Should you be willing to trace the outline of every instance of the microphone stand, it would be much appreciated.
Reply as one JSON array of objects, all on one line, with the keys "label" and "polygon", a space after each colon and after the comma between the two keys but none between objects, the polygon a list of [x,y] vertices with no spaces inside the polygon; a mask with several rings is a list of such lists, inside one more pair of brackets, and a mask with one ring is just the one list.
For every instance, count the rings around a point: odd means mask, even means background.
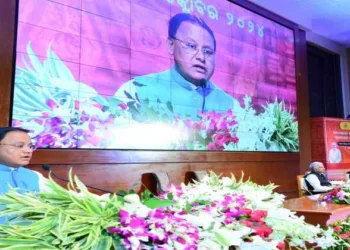
[{"label": "microphone stand", "polygon": [[[43,164],[42,167],[44,170],[51,172],[53,176],[59,180],[69,183],[69,180],[62,178],[56,175],[54,171],[52,170],[48,164]],[[106,193],[114,194],[118,196],[122,196],[124,195],[107,190],[95,187],[88,185],[84,185],[88,188],[100,191]]]}]

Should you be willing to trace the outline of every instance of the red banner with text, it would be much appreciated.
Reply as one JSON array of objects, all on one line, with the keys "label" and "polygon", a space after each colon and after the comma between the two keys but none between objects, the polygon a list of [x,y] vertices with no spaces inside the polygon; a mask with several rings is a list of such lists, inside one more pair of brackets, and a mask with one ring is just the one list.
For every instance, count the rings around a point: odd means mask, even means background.
[{"label": "red banner with text", "polygon": [[313,118],[311,121],[312,152],[312,161],[322,161],[327,169],[328,177],[334,180],[343,180],[345,175],[345,171],[350,171],[350,120],[331,118]]}]

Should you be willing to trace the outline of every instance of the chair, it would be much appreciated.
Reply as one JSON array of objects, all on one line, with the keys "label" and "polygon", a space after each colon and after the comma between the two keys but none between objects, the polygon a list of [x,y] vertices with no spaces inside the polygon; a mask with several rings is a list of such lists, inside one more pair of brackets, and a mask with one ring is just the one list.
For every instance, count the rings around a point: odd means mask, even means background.
[{"label": "chair", "polygon": [[198,170],[194,171],[190,171],[186,172],[185,177],[185,183],[194,183],[194,181],[200,181],[198,182],[202,181],[203,178],[208,174],[207,171],[203,170]]},{"label": "chair", "polygon": [[167,172],[153,172],[150,174],[152,174],[156,181],[157,187],[157,193],[160,194],[164,193],[164,192],[168,191],[168,186],[170,183],[169,177]]},{"label": "chair", "polygon": [[207,171],[193,171],[194,177],[197,181],[201,181],[207,174]]},{"label": "chair", "polygon": [[297,175],[297,181],[298,189],[299,197],[305,196],[304,195],[304,190],[307,190],[306,185],[304,179],[304,175]]}]

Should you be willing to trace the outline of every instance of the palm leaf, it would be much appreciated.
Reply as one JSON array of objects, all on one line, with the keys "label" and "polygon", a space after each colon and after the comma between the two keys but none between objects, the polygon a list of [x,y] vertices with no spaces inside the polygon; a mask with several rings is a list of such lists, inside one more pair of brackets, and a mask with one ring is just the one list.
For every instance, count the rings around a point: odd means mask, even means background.
[{"label": "palm leaf", "polygon": [[0,205],[7,207],[0,212],[0,216],[13,216],[11,222],[7,225],[0,225],[0,248],[5,249],[31,249],[35,246],[39,249],[84,249],[88,250],[93,249],[111,249],[113,244],[112,237],[107,238],[107,229],[111,223],[116,226],[119,212],[123,202],[119,197],[113,196],[106,200],[103,207],[95,194],[90,193],[81,181],[70,172],[69,176],[70,182],[67,190],[61,187],[50,178],[48,185],[50,192],[37,194],[33,193],[20,194],[13,190],[6,194],[0,195]]}]

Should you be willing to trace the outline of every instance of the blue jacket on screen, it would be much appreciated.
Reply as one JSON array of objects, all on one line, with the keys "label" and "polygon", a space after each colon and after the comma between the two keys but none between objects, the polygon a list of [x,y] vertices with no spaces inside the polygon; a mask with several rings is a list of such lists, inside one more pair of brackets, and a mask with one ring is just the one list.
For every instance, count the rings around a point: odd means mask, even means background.
[{"label": "blue jacket on screen", "polygon": [[[174,65],[171,69],[161,72],[142,76],[138,76],[122,85],[115,94],[115,97],[126,102],[132,100],[134,100],[144,105],[146,100],[146,105],[157,111],[161,114],[163,113],[168,115],[177,116],[184,118],[188,117],[194,120],[199,120],[198,112],[216,111],[220,113],[232,109],[235,114],[242,112],[239,102],[220,88],[209,81],[206,82],[205,86],[196,86],[185,79],[177,70]],[[173,110],[169,109],[169,104],[171,103]]]}]

